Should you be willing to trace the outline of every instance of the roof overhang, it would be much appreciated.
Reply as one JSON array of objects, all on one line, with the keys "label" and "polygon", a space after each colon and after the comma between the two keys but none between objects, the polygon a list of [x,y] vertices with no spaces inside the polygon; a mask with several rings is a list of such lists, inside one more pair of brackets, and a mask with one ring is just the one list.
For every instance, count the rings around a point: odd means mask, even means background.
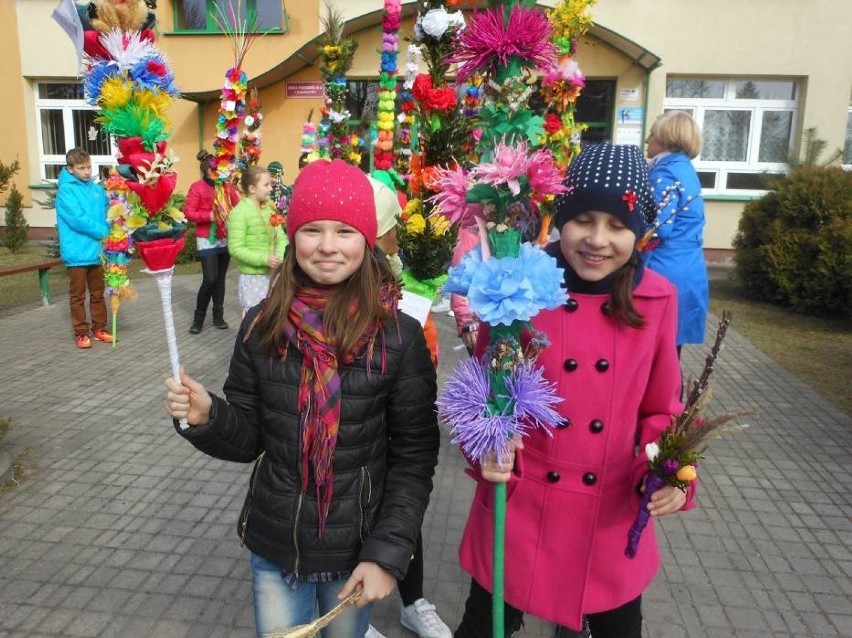
[{"label": "roof overhang", "polygon": [[[267,71],[248,81],[251,85],[261,89],[286,79],[305,68],[316,65],[323,33],[305,44],[287,58]],[[597,23],[593,23],[588,33],[612,47],[626,56],[635,64],[649,72],[661,65],[661,58],[628,38]],[[360,15],[347,21],[344,28],[344,36],[351,35],[381,23],[384,10],[377,10]],[[181,98],[198,103],[206,103],[219,100],[221,89],[217,87],[212,90],[183,93]],[[402,5],[402,16],[416,15],[417,3]]]}]

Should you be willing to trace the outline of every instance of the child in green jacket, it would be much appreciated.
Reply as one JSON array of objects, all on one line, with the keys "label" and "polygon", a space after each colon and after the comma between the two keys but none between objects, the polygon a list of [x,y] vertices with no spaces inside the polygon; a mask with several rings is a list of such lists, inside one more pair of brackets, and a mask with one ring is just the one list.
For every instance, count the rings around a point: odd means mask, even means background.
[{"label": "child in green jacket", "polygon": [[232,210],[228,219],[228,247],[230,255],[236,260],[240,272],[239,289],[239,302],[243,310],[243,315],[267,296],[271,271],[281,263],[287,243],[286,236],[268,199],[272,191],[272,180],[268,169],[258,166],[250,166],[242,173],[240,184],[244,196]]}]

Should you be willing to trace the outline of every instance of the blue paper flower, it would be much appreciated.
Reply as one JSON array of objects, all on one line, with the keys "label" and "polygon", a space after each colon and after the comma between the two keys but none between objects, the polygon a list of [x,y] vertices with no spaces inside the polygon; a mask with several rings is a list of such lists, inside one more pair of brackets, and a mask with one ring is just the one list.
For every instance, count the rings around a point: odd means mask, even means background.
[{"label": "blue paper flower", "polygon": [[105,81],[120,74],[121,71],[117,64],[110,64],[106,62],[96,62],[91,66],[84,79],[84,92],[87,102],[92,105],[96,105],[100,97],[102,86]]},{"label": "blue paper flower", "polygon": [[476,312],[481,320],[491,325],[510,325],[515,321],[527,321],[544,309],[553,309],[564,303],[566,294],[562,287],[564,276],[555,259],[536,246],[528,243],[521,245],[518,257],[493,258],[483,262],[478,253],[469,253],[457,267],[450,269],[450,278],[445,290],[467,296],[472,310]]},{"label": "blue paper flower", "polygon": [[442,288],[446,292],[458,294],[467,297],[473,275],[482,263],[481,252],[481,248],[478,244],[470,251],[465,256],[458,265],[450,268],[448,272],[448,279]]}]

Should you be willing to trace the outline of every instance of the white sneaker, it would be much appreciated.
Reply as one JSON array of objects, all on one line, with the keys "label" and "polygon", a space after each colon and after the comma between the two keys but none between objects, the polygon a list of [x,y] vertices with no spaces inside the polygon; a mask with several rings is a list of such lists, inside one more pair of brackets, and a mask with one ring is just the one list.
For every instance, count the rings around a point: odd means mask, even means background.
[{"label": "white sneaker", "polygon": [[385,638],[385,636],[380,632],[371,624],[370,624],[365,634],[365,638]]},{"label": "white sneaker", "polygon": [[451,309],[450,300],[448,297],[441,297],[433,303],[430,310],[434,313],[442,313],[447,312]]},{"label": "white sneaker", "polygon": [[411,605],[402,607],[400,621],[403,626],[417,634],[422,638],[452,638],[453,634],[450,629],[437,614],[435,606],[422,597]]}]

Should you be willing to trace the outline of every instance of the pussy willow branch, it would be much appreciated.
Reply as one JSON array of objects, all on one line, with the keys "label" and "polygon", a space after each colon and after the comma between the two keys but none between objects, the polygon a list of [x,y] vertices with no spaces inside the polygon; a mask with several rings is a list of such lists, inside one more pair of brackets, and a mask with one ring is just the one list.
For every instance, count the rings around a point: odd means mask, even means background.
[{"label": "pussy willow branch", "polygon": [[710,351],[705,360],[705,365],[699,378],[693,382],[692,388],[686,403],[685,412],[688,412],[699,400],[707,388],[710,376],[714,369],[714,365],[718,356],[728,328],[732,319],[732,313],[727,310],[723,310],[717,329],[714,343]]}]

